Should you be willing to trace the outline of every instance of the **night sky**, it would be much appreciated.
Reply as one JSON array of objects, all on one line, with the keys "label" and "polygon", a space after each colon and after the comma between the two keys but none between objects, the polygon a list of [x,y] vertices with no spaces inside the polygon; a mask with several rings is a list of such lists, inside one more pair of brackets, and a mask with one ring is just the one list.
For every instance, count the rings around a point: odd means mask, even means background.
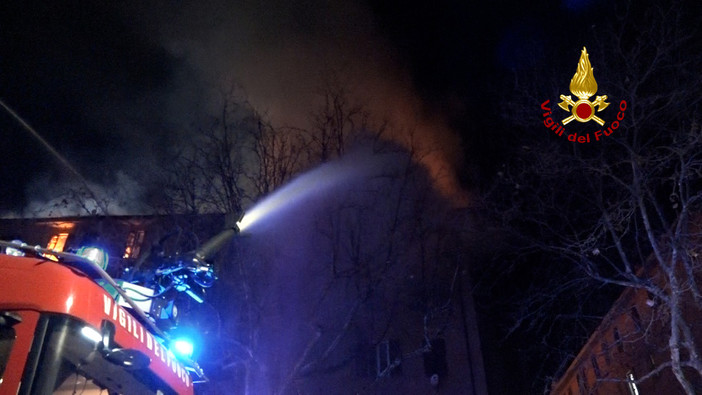
[{"label": "night sky", "polygon": [[[275,125],[304,126],[325,73],[337,72],[355,97],[368,105],[375,114],[417,126],[421,135],[441,146],[441,155],[465,188],[471,186],[476,168],[482,168],[500,154],[501,144],[491,131],[499,97],[511,93],[499,91],[512,70],[535,53],[557,58],[559,49],[570,46],[573,59],[582,44],[567,30],[598,15],[599,1],[567,1],[545,5],[508,1],[474,3],[449,1],[415,3],[397,2],[228,2],[224,1],[186,2],[27,2],[11,1],[0,4],[0,99],[22,117],[95,188],[118,183],[132,186],[135,201],[151,181],[144,170],[163,162],[166,147],[180,140],[211,109],[222,91],[233,84],[241,87],[256,109],[267,114]],[[3,109],[0,119],[2,134],[0,182],[4,186],[0,206],[3,215],[22,215],[31,202],[48,200],[56,186],[78,182],[75,176]]]}]

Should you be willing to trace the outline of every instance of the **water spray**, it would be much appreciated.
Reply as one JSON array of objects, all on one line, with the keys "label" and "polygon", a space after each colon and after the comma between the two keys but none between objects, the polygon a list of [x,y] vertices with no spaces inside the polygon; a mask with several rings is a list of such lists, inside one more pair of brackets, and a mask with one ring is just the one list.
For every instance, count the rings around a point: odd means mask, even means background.
[{"label": "water spray", "polygon": [[0,105],[34,137],[64,166],[82,183],[99,208],[102,210],[105,215],[108,215],[107,208],[103,206],[97,198],[95,194],[89,186],[86,179],[56,150],[30,125],[14,111],[1,100],[0,101]]},{"label": "water spray", "polygon": [[387,157],[374,153],[367,156],[362,152],[355,152],[362,155],[348,155],[334,162],[327,163],[300,176],[278,189],[258,203],[251,209],[247,211],[241,220],[235,223],[242,233],[255,224],[274,213],[298,203],[315,192],[325,192],[337,185],[344,184],[349,185],[356,178],[361,176],[379,173],[386,163]]},{"label": "water spray", "polygon": [[236,224],[240,231],[243,232],[255,223],[275,212],[276,212],[297,202],[302,198],[307,196],[314,190],[324,190],[341,181],[335,172],[323,167],[303,175],[284,186],[273,193],[254,206],[251,210],[247,211],[240,221]]}]

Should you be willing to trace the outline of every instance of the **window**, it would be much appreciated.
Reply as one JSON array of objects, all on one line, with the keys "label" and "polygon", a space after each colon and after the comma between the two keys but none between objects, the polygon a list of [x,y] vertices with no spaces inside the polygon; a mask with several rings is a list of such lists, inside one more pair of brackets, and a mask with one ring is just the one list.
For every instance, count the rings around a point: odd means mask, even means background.
[{"label": "window", "polygon": [[[53,250],[59,252],[63,252],[67,239],[69,235],[68,233],[60,233],[53,236],[52,237],[47,244],[47,249]],[[56,261],[59,259],[53,255],[49,254],[43,254],[43,256],[49,259]]]},{"label": "window", "polygon": [[632,306],[630,313],[636,329],[637,331],[641,331],[643,328],[642,321],[637,309],[635,306]]},{"label": "window", "polygon": [[602,353],[604,357],[606,365],[608,365],[608,367],[611,363],[611,357],[609,351],[609,346],[606,341],[602,341],[601,345]]},{"label": "window", "polygon": [[135,259],[139,257],[140,249],[144,239],[145,233],[143,230],[140,230],[135,232],[133,231],[128,234],[125,250],[122,258],[129,259]]},{"label": "window", "polygon": [[66,243],[66,241],[69,235],[68,233],[60,233],[55,235],[50,239],[50,240],[47,245],[47,249],[51,249],[56,251],[61,252],[63,251]]},{"label": "window", "polygon": [[617,328],[615,327],[613,330],[613,334],[615,345],[616,343],[617,348],[620,353],[624,352],[624,349],[620,334]]},{"label": "window", "polygon": [[588,394],[587,387],[586,379],[584,370],[580,370],[577,376],[578,383],[580,394]]},{"label": "window", "polygon": [[595,373],[596,378],[598,378],[598,379],[602,377],[601,374],[600,368],[598,364],[596,356],[592,355],[591,358],[591,363]]}]

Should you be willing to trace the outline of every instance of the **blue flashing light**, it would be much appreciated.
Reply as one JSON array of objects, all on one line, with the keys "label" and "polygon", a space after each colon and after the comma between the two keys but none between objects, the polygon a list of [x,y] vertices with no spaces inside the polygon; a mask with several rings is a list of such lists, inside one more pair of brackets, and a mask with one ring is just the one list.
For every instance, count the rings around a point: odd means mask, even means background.
[{"label": "blue flashing light", "polygon": [[194,346],[192,341],[186,338],[179,338],[172,341],[171,350],[176,356],[190,358],[193,356]]}]

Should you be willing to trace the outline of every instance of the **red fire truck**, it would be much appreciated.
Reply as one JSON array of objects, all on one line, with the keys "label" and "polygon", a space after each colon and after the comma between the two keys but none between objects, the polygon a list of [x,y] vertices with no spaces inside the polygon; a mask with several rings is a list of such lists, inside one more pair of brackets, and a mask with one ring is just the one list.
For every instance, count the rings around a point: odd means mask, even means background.
[{"label": "red fire truck", "polygon": [[76,254],[63,253],[13,242],[0,242],[1,249],[0,258],[0,394],[193,394],[193,383],[206,379],[198,364],[186,358],[176,357],[167,336],[139,306],[95,261]]}]

